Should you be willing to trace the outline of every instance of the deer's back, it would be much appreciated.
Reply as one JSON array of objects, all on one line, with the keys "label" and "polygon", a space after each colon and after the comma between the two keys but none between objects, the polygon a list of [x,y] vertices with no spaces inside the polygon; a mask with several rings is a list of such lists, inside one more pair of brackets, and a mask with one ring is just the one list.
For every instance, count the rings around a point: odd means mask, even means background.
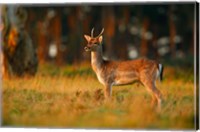
[{"label": "deer's back", "polygon": [[154,72],[155,69],[156,71],[157,63],[158,62],[146,59],[136,59],[138,60],[122,61],[104,61],[104,63],[101,70],[101,77],[106,79],[104,81],[107,83],[111,83],[114,85],[118,85],[132,83],[132,82],[140,80],[140,78],[147,74],[152,75]]},{"label": "deer's back", "polygon": [[156,68],[158,63],[155,61],[147,59],[137,59],[137,60],[121,61],[105,61],[104,63],[104,67],[106,67],[108,71],[116,70],[121,71],[129,71],[133,70],[139,72],[140,72],[147,69],[150,70]]}]

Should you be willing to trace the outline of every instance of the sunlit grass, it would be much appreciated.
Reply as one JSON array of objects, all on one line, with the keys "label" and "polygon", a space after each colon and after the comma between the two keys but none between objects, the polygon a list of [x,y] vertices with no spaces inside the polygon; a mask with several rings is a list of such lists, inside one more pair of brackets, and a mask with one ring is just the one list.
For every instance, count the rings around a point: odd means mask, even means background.
[{"label": "sunlit grass", "polygon": [[157,85],[164,97],[164,102],[160,112],[157,111],[150,105],[151,97],[144,87],[141,85],[136,84],[124,86],[117,86],[113,87],[113,95],[111,101],[105,101],[103,94],[103,87],[97,80],[89,65],[81,65],[76,67],[68,66],[59,68],[51,65],[44,65],[39,68],[38,74],[32,78],[12,78],[3,80],[3,87],[2,91],[3,99],[3,126],[32,127],[45,127],[74,128],[105,128],[150,129],[194,129],[194,96],[193,74],[192,70],[183,70],[170,67],[166,67],[165,69],[163,82],[158,82]]}]

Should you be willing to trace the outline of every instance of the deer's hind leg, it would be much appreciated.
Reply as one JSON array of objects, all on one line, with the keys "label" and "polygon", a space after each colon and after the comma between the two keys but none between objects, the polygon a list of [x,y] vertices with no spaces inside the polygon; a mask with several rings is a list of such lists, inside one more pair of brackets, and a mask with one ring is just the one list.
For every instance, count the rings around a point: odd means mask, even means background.
[{"label": "deer's hind leg", "polygon": [[162,101],[162,95],[160,91],[156,88],[155,83],[151,84],[153,85],[152,88],[153,93],[157,101],[158,108],[161,109]]},{"label": "deer's hind leg", "polygon": [[155,102],[157,104],[159,109],[161,108],[162,98],[161,92],[156,88],[155,83],[153,80],[142,80],[143,85],[144,85],[151,94],[152,96],[152,104],[155,105]]}]

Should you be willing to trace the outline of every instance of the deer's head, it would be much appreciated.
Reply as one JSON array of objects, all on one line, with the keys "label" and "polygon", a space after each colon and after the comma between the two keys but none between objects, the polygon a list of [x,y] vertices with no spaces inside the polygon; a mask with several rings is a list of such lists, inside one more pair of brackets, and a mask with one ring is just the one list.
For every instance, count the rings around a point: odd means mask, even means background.
[{"label": "deer's head", "polygon": [[85,48],[84,47],[85,51],[96,51],[98,47],[99,47],[102,42],[103,37],[102,36],[102,35],[104,31],[104,27],[102,30],[100,34],[96,37],[95,38],[93,34],[94,32],[94,27],[91,31],[91,36],[87,35],[84,35],[85,39],[87,40],[87,44]]}]

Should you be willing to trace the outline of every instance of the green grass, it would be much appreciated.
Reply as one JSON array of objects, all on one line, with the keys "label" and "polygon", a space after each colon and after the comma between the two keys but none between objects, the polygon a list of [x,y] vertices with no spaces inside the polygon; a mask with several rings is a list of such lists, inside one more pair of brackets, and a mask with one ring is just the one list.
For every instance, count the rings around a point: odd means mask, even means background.
[{"label": "green grass", "polygon": [[26,127],[78,128],[112,128],[135,129],[194,129],[194,97],[193,70],[189,69],[188,70],[170,67],[166,67],[165,69],[163,82],[158,82],[157,85],[159,89],[162,93],[164,98],[164,102],[160,112],[157,111],[150,105],[151,97],[144,87],[141,85],[136,84],[124,86],[119,86],[113,87],[113,95],[111,101],[105,101],[103,94],[103,86],[98,82],[94,73],[89,65],[83,65],[74,67],[72,66],[67,66],[59,68],[51,65],[44,65],[39,68],[38,74],[32,78],[18,78],[4,79],[2,92],[3,100],[2,104],[3,108],[2,117],[3,115],[3,126]]}]

